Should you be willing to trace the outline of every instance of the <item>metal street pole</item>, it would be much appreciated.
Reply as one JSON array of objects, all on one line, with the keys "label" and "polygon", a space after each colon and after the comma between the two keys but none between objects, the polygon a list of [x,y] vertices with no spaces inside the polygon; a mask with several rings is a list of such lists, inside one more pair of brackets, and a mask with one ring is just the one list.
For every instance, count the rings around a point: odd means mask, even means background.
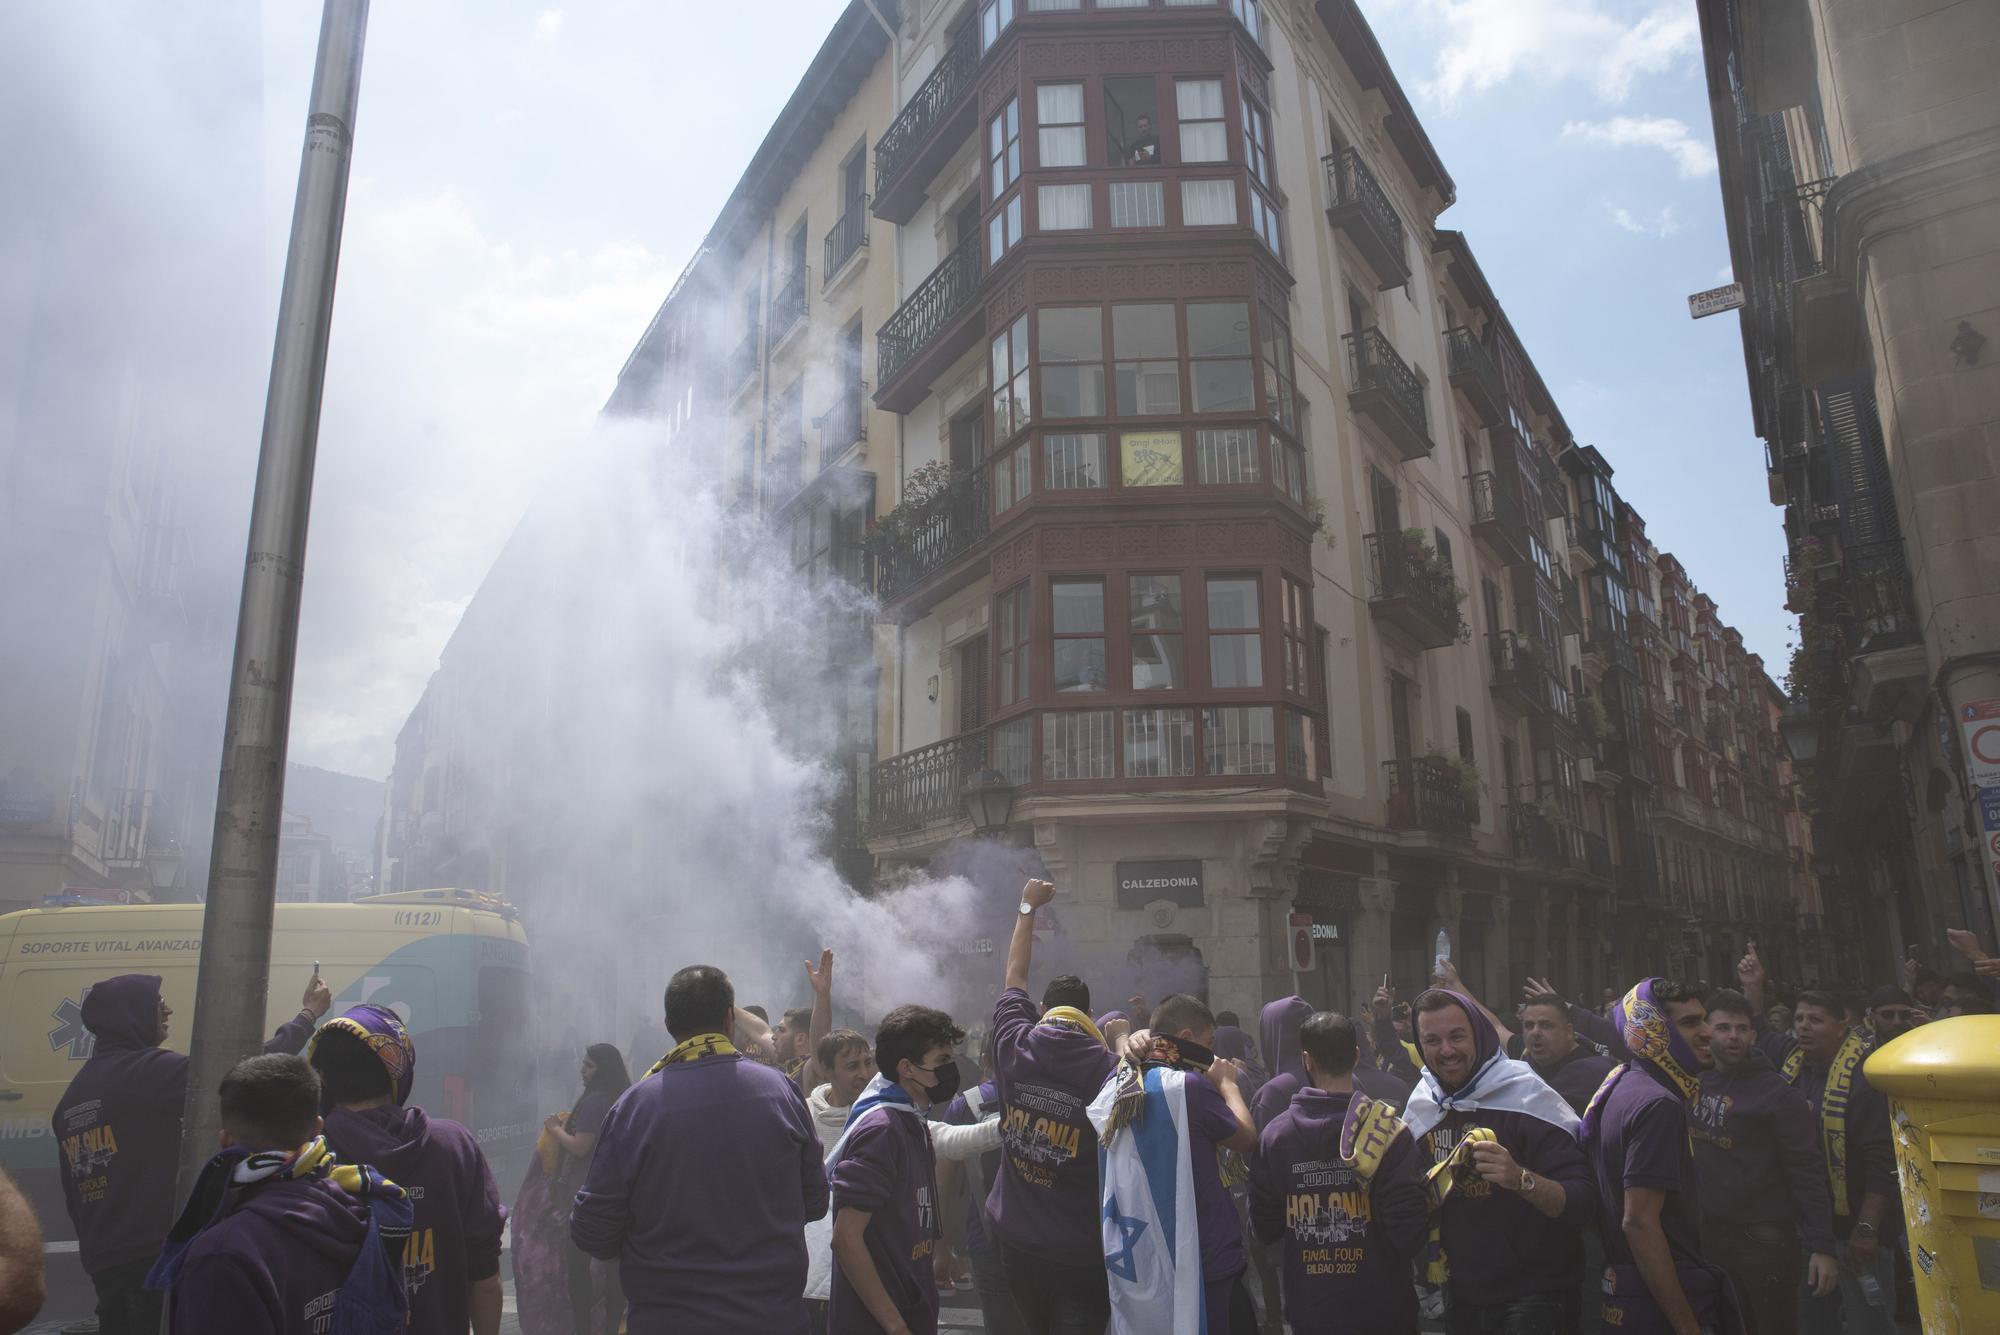
[{"label": "metal street pole", "polygon": [[267,396],[236,638],[193,1019],[179,1195],[185,1200],[201,1167],[217,1148],[219,1082],[237,1061],[260,1050],[264,1031],[285,766],[311,487],[369,0],[325,0]]}]

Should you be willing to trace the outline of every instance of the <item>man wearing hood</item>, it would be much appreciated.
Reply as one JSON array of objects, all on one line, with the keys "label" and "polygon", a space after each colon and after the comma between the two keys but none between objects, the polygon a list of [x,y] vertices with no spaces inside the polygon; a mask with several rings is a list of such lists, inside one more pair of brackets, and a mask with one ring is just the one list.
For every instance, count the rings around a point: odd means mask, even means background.
[{"label": "man wearing hood", "polygon": [[1284,1310],[1296,1335],[1332,1335],[1336,1331],[1363,1330],[1384,1335],[1416,1335],[1419,1312],[1409,1274],[1427,1239],[1429,1211],[1415,1143],[1393,1112],[1358,1091],[1350,1076],[1358,1070],[1359,1034],[1350,1019],[1322,1012],[1306,1019],[1298,1033],[1307,1083],[1262,1131],[1250,1178],[1251,1220],[1256,1237],[1268,1244],[1282,1241]]},{"label": "man wearing hood", "polygon": [[[90,987],[83,998],[80,1017],[94,1039],[92,1053],[58,1102],[50,1122],[58,1147],[58,1168],[83,1267],[95,1287],[101,1335],[158,1335],[161,1297],[144,1289],[144,1279],[171,1225],[188,1073],[188,1056],[164,1047],[173,1012],[162,996],[160,975],[130,974],[111,977]],[[316,973],[307,987],[300,1012],[265,1044],[265,1053],[295,1054],[303,1047],[332,997]]]},{"label": "man wearing hood", "polygon": [[1784,1080],[1757,1045],[1752,1006],[1739,992],[1721,991],[1708,998],[1713,1067],[1701,1073],[1701,1093],[1693,1108],[1693,1131],[1700,1192],[1702,1254],[1730,1275],[1752,1330],[1787,1331],[1796,1329],[1803,1253],[1809,1253],[1809,1284],[1816,1295],[1830,1293],[1839,1282],[1826,1172],[1813,1113],[1802,1094]]},{"label": "man wearing hood", "polygon": [[405,1329],[409,1304],[394,1260],[409,1233],[411,1217],[408,1195],[370,1168],[339,1164],[320,1134],[320,1084],[310,1065],[294,1055],[268,1055],[246,1059],[234,1068],[219,1087],[222,1151],[205,1167],[147,1280],[168,1297],[171,1335],[281,1335],[334,1328],[357,1335],[385,1335]]},{"label": "man wearing hood", "polygon": [[498,1262],[505,1217],[491,1169],[471,1132],[455,1121],[429,1118],[421,1108],[404,1107],[414,1082],[415,1046],[397,1014],[385,1008],[364,1003],[327,1022],[313,1041],[308,1059],[322,1081],[326,1139],[341,1160],[372,1166],[403,1188],[414,1202],[414,1226],[401,1258],[410,1304],[409,1330],[415,1335],[496,1335],[504,1296]]},{"label": "man wearing hood", "polygon": [[1576,1113],[1524,1063],[1505,1057],[1498,1033],[1472,1000],[1435,987],[1419,995],[1412,1009],[1424,1071],[1407,1107],[1406,1123],[1423,1148],[1437,1211],[1433,1278],[1443,1269],[1449,1335],[1560,1335],[1576,1325],[1583,1264],[1581,1233],[1596,1218],[1596,1187],[1589,1164],[1575,1141]]},{"label": "man wearing hood", "polygon": [[1690,1145],[1690,1109],[1700,1090],[1700,1072],[1710,1064],[1710,1038],[1704,1001],[1695,987],[1652,978],[1634,986],[1612,1012],[1629,1058],[1608,1078],[1586,1111],[1579,1138],[1594,1167],[1600,1197],[1606,1262],[1601,1313],[1606,1327],[1639,1335],[1700,1335],[1709,1330],[1737,1331],[1727,1278],[1701,1260],[1695,1157]]},{"label": "man wearing hood", "polygon": [[[1260,1132],[1289,1107],[1294,1096],[1310,1084],[1303,1061],[1300,1039],[1302,1024],[1314,1013],[1310,1004],[1296,995],[1269,1002],[1260,1013],[1260,1044],[1272,1074],[1249,1095],[1253,1119]],[[1354,1089],[1400,1113],[1408,1099],[1412,1085],[1373,1063],[1366,1037],[1357,1031],[1357,1060],[1349,1076]]]}]

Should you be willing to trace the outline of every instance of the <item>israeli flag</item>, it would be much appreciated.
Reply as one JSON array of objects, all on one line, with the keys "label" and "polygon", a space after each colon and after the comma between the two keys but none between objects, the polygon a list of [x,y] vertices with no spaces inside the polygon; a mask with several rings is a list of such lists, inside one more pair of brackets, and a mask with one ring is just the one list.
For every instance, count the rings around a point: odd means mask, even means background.
[{"label": "israeli flag", "polygon": [[1119,1335],[1206,1335],[1206,1318],[1200,1249],[1192,1176],[1184,1072],[1153,1067],[1145,1071],[1143,1114],[1119,1130],[1107,1146],[1106,1136],[1118,1085],[1115,1071],[1087,1110],[1099,1138],[1102,1239],[1112,1307],[1111,1330]]}]

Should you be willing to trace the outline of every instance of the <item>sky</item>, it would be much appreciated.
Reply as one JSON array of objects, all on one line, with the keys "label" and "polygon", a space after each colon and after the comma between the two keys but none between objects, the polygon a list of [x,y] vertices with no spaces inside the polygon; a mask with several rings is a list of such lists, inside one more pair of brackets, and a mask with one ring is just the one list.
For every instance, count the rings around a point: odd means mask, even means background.
[{"label": "sky", "polygon": [[[393,0],[371,11],[321,431],[294,709],[292,760],[374,778],[387,774],[398,732],[484,573],[539,488],[587,432],[622,364],[840,10],[839,0],[767,0],[724,6],[685,0],[607,0],[559,6],[510,0]],[[1726,255],[1692,0],[1371,0],[1363,7],[1459,189],[1440,225],[1464,231],[1579,440],[1598,445],[1616,468],[1615,483],[1767,662],[1782,672],[1786,643],[1778,518],[1767,502],[1733,317],[1690,322],[1684,297],[1726,280]],[[167,240],[216,207],[257,211],[256,237],[204,297],[241,316],[226,404],[217,406],[215,473],[248,484],[320,8],[306,0],[228,0],[177,15],[165,37],[108,0],[70,5],[10,7],[0,19],[0,48],[48,76],[41,107],[103,165],[103,190],[134,254],[173,267]],[[215,125],[249,139],[255,189],[217,157]],[[124,181],[145,157],[182,185],[163,202],[157,179]],[[221,505],[215,521],[229,555],[240,550],[241,515]],[[116,299],[80,276],[79,301]]]}]

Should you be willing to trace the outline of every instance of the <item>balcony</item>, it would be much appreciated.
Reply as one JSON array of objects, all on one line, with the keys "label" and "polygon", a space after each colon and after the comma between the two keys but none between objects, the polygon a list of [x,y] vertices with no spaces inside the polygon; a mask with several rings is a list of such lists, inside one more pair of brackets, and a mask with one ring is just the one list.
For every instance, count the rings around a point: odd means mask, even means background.
[{"label": "balcony", "polygon": [[808,307],[808,272],[802,264],[795,272],[790,273],[772,296],[769,323],[771,340],[773,347],[806,317]]},{"label": "balcony", "polygon": [[1548,671],[1541,648],[1533,638],[1512,630],[1489,633],[1489,653],[1492,669],[1491,688],[1497,700],[1519,713],[1529,713],[1547,709],[1549,705],[1544,680]]},{"label": "balcony", "polygon": [[1560,814],[1560,810],[1548,799],[1523,799],[1510,803],[1508,810],[1510,838],[1515,856],[1529,859],[1555,867],[1576,867],[1583,862],[1580,833]]},{"label": "balcony", "polygon": [[864,195],[857,201],[850,204],[848,210],[828,233],[823,242],[823,284],[826,289],[831,289],[850,261],[868,247],[868,197]]},{"label": "balcony", "polygon": [[940,494],[910,516],[897,513],[888,537],[877,542],[878,595],[885,605],[904,600],[972,551],[988,533],[989,511],[985,469],[980,468],[956,479]]},{"label": "balcony", "polygon": [[1469,801],[1458,769],[1442,756],[1424,756],[1384,762],[1382,768],[1388,807],[1388,824],[1391,829],[1422,832],[1460,841],[1469,841],[1477,814],[1476,803]]},{"label": "balcony", "polygon": [[727,369],[727,379],[732,390],[738,394],[754,382],[758,368],[759,346],[759,330],[753,326],[746,333],[730,356]]},{"label": "balcony", "polygon": [[1378,328],[1371,327],[1343,336],[1348,362],[1349,401],[1355,411],[1371,420],[1405,461],[1427,458],[1432,452],[1424,384]]},{"label": "balcony", "polygon": [[1619,670],[1637,676],[1636,655],[1628,635],[1618,633],[1608,626],[1601,623],[1591,631],[1585,645],[1586,651],[1599,657],[1607,670]]},{"label": "balcony", "polygon": [[966,23],[933,70],[874,146],[876,194],[872,206],[876,216],[898,224],[907,223],[925,200],[927,182],[977,126],[977,105],[973,95],[980,58],[977,23]]},{"label": "balcony", "polygon": [[1513,490],[1496,471],[1483,471],[1469,476],[1472,505],[1472,534],[1504,566],[1514,566],[1531,558],[1526,540],[1527,526],[1523,509]]},{"label": "balcony", "polygon": [[823,470],[830,466],[851,446],[868,440],[868,417],[866,407],[866,385],[856,382],[848,387],[827,413],[816,420],[822,432],[819,466]]},{"label": "balcony", "polygon": [[1357,149],[1349,148],[1323,158],[1329,204],[1327,215],[1330,224],[1346,234],[1376,275],[1380,291],[1404,286],[1410,278],[1403,224],[1382,186]]},{"label": "balcony", "polygon": [[1417,529],[1395,533],[1366,535],[1370,610],[1377,622],[1398,631],[1421,649],[1443,648],[1455,642],[1465,629],[1460,614],[1462,595],[1451,573]]},{"label": "balcony", "polygon": [[961,793],[968,781],[985,768],[988,751],[986,733],[978,732],[948,739],[891,758],[873,766],[865,830],[869,837],[907,832],[937,823],[955,822],[963,813]]},{"label": "balcony", "polygon": [[1589,831],[1582,831],[1583,857],[1583,868],[1589,875],[1607,880],[1612,876],[1613,868],[1608,840],[1602,835]]},{"label": "balcony", "polygon": [[1507,421],[1506,393],[1501,375],[1483,344],[1467,327],[1455,327],[1445,331],[1448,355],[1449,380],[1453,388],[1463,394],[1483,427],[1498,427]]},{"label": "balcony", "polygon": [[928,393],[931,378],[970,348],[984,331],[983,308],[978,300],[982,267],[982,239],[976,234],[963,240],[923,281],[877,332],[878,370],[876,401],[881,408],[900,413],[914,408]]}]

